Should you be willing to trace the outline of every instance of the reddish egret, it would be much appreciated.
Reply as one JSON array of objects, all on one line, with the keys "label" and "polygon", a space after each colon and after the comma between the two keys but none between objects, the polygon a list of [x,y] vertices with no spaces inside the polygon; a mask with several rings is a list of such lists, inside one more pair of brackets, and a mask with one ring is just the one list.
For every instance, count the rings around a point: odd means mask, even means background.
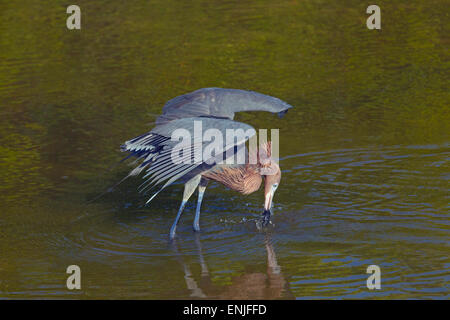
[{"label": "reddish egret", "polygon": [[[244,123],[233,121],[235,112],[246,111],[264,111],[276,113],[281,117],[292,106],[277,98],[255,92],[235,89],[205,88],[179,96],[167,102],[163,108],[163,113],[157,118],[155,127],[149,132],[128,141],[122,147],[122,151],[130,152],[130,156],[137,157],[141,162],[129,175],[136,175],[145,170],[144,181],[139,188],[139,192],[148,192],[159,186],[159,190],[155,191],[147,202],[148,203],[160,192],[168,186],[177,181],[185,182],[185,186],[181,204],[174,222],[170,230],[170,239],[174,238],[177,225],[187,202],[198,186],[198,198],[193,227],[195,231],[199,231],[200,208],[205,190],[209,180],[217,181],[232,189],[245,194],[249,194],[259,189],[263,179],[265,196],[263,218],[263,225],[267,224],[270,220],[272,202],[274,194],[280,182],[281,172],[279,167],[271,156],[271,144],[267,143],[260,146],[256,163],[250,163],[248,154],[243,164],[224,164],[214,159],[223,159],[223,155],[229,156],[229,150],[236,152],[237,148],[245,147],[245,143],[250,137],[246,136],[242,139],[233,139],[233,143],[226,145],[221,154],[201,161],[185,161],[174,164],[172,152],[178,143],[171,138],[175,130],[182,128],[195,137],[195,122],[201,121],[203,130],[210,129],[216,129],[225,136],[227,129],[241,129],[245,131],[254,128]],[[211,141],[192,141],[188,160],[192,160],[197,151]]]}]

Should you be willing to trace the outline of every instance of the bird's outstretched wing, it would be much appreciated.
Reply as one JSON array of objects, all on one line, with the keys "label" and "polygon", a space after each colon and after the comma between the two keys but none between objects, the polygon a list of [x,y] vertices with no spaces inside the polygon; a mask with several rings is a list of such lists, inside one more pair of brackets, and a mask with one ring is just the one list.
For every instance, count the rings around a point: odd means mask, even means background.
[{"label": "bird's outstretched wing", "polygon": [[256,92],[236,89],[212,88],[204,88],[177,97],[170,100],[164,105],[162,115],[157,118],[156,125],[164,124],[177,119],[193,117],[202,117],[223,118],[233,120],[235,112],[246,111],[265,111],[279,114],[280,116],[287,112],[292,106],[277,98]]},{"label": "bird's outstretched wing", "polygon": [[[204,164],[213,165],[219,159],[223,159],[223,155],[234,156],[236,147],[244,145],[247,140],[256,134],[254,128],[247,124],[230,120],[201,117],[194,117],[175,120],[155,127],[152,131],[125,142],[121,149],[140,159],[141,163],[131,171],[129,175],[136,175],[145,170],[143,177],[144,181],[139,188],[139,192],[146,192],[153,191],[155,187],[162,186],[150,198],[147,203],[151,201],[161,190],[183,177],[187,176],[193,170]],[[205,141],[203,135],[209,129],[213,129],[223,137],[222,154],[216,154],[212,156],[203,152],[205,147],[209,145],[212,141]],[[238,132],[239,129],[241,134],[233,137],[231,141],[226,140],[227,134]],[[180,133],[184,137],[180,143]],[[174,161],[174,154],[177,155],[177,161]],[[175,131],[181,129],[185,131]],[[195,157],[200,155],[200,159]]]}]

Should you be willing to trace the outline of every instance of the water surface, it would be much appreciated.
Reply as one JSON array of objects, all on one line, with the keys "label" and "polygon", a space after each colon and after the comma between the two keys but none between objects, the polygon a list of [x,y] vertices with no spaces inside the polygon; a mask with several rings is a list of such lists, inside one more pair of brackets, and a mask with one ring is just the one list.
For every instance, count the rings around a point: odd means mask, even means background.
[{"label": "water surface", "polygon": [[[358,1],[165,1],[135,1],[131,4],[106,1],[77,1],[82,11],[82,31],[67,31],[65,1],[30,1],[0,3],[0,298],[131,298],[141,299],[174,298],[370,298],[449,298],[449,286],[449,113],[448,7],[444,0],[379,2],[382,12],[382,30],[368,30],[365,25],[366,5]],[[294,106],[283,120],[266,113],[239,114],[236,119],[260,128],[280,128],[282,180],[275,197],[273,226],[260,232],[254,223],[263,210],[263,190],[246,197],[214,184],[207,188],[202,211],[201,234],[192,233],[194,201],[188,206],[178,228],[177,241],[169,244],[167,234],[182,196],[182,186],[171,187],[146,208],[145,199],[135,190],[141,179],[131,179],[92,203],[88,202],[120,179],[131,169],[124,164],[118,165],[120,143],[150,129],[164,102],[180,94],[211,86],[254,90],[281,98]],[[73,263],[82,269],[82,290],[68,291],[66,268]],[[373,264],[381,266],[381,290],[366,289],[366,268]]]}]

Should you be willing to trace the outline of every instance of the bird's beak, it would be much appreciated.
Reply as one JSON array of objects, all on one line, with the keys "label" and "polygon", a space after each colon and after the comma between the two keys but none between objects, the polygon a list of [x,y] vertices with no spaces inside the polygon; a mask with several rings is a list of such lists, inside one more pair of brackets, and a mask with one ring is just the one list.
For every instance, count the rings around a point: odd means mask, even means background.
[{"label": "bird's beak", "polygon": [[274,193],[274,191],[272,188],[265,196],[265,202],[264,207],[265,211],[270,211],[272,205],[272,201]]},{"label": "bird's beak", "polygon": [[272,187],[270,191],[265,195],[265,199],[264,210],[262,217],[263,222],[263,226],[265,226],[269,223],[271,215],[272,200],[275,191]]}]

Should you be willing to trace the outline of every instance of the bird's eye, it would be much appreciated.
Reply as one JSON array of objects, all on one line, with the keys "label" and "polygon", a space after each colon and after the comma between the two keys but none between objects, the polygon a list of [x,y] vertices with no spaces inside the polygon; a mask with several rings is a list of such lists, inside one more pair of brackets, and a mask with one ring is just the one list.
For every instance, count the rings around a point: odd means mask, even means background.
[{"label": "bird's eye", "polygon": [[275,190],[278,186],[277,182],[276,184],[273,184],[273,188],[275,188]]}]

